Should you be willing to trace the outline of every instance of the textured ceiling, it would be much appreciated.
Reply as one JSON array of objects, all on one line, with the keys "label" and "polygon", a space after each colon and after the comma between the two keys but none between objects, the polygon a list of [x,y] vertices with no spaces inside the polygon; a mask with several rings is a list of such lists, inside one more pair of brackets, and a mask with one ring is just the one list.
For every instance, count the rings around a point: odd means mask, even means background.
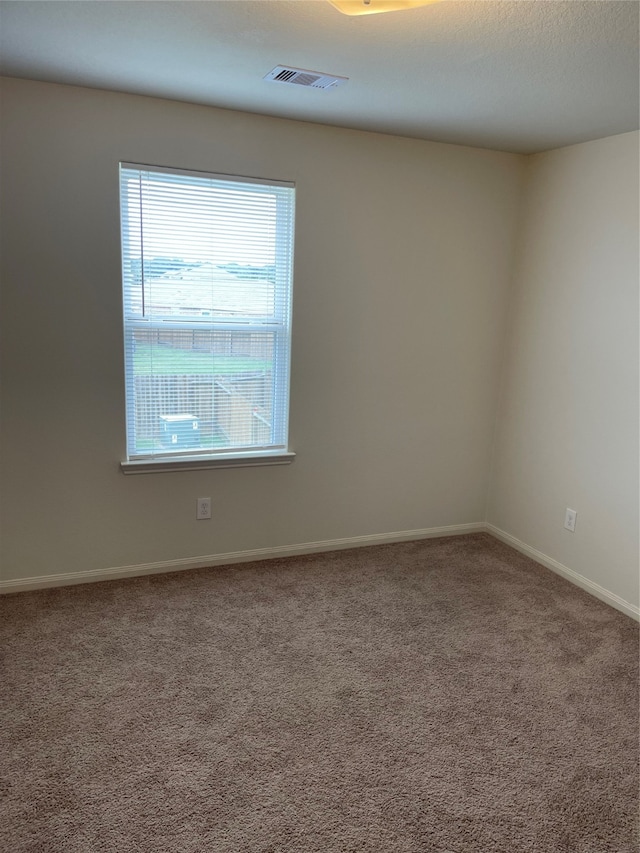
[{"label": "textured ceiling", "polygon": [[[153,0],[85,0],[40,2],[4,0],[0,4],[0,72],[6,75],[152,95],[290,118],[509,151],[531,153],[638,128],[639,76],[639,3],[635,0],[449,0],[406,12],[350,18],[340,14],[326,0],[236,0],[160,2]],[[349,83],[333,92],[265,82],[261,78],[278,63],[349,77]]]}]

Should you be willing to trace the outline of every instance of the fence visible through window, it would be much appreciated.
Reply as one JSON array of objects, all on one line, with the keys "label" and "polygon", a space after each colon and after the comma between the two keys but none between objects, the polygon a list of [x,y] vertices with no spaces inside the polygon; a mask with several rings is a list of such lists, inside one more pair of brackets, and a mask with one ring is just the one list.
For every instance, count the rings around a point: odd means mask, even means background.
[{"label": "fence visible through window", "polygon": [[135,372],[134,377],[135,427],[139,447],[150,450],[160,450],[167,444],[166,433],[167,418],[180,416],[197,421],[197,429],[182,429],[176,419],[173,446],[174,450],[210,446],[265,446],[271,442],[272,414],[271,409],[272,387],[273,336],[269,334],[216,331],[180,331],[142,330],[136,332],[134,351]]}]

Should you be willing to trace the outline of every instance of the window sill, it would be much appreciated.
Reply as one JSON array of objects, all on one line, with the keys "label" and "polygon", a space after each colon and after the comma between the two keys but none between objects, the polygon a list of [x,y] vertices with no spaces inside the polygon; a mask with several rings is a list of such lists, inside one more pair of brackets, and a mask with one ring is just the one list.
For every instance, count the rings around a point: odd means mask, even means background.
[{"label": "window sill", "polygon": [[290,451],[280,451],[271,453],[256,453],[232,454],[212,456],[187,456],[171,459],[150,458],[120,462],[120,469],[125,474],[136,474],[187,471],[217,468],[246,467],[282,465],[291,464],[295,458],[295,453]]}]

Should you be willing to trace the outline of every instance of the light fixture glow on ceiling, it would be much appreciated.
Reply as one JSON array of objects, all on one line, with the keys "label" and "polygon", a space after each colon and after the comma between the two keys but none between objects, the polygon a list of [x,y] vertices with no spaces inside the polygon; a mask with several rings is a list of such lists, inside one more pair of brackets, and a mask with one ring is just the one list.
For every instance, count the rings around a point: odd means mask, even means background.
[{"label": "light fixture glow on ceiling", "polygon": [[378,13],[405,10],[427,5],[432,3],[439,2],[439,0],[328,0],[332,5],[344,14],[352,16],[374,14]]}]

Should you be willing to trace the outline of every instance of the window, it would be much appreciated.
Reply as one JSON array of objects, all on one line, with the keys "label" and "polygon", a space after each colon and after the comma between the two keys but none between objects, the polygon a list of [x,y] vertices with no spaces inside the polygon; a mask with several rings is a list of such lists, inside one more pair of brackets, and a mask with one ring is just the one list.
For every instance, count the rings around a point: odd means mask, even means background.
[{"label": "window", "polygon": [[123,463],[123,471],[205,466],[213,464],[263,464],[290,461],[287,443],[294,202],[294,188],[291,184],[121,163],[121,209],[127,434],[127,462]]}]

